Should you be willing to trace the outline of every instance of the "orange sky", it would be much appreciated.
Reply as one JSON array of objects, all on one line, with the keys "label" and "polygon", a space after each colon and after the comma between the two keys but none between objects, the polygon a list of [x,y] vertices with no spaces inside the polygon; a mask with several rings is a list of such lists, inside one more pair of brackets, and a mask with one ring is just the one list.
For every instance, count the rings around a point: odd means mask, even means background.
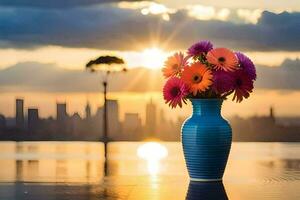
[{"label": "orange sky", "polygon": [[[71,48],[55,46],[48,46],[32,50],[18,49],[0,49],[0,55],[1,59],[0,64],[0,68],[5,68],[12,65],[22,62],[33,61],[44,63],[54,63],[63,68],[83,70],[86,63],[91,59],[95,58],[100,55],[107,54],[112,54],[120,56],[124,58],[126,62],[128,67],[139,67],[144,66],[150,68],[161,68],[165,59],[174,52],[168,52],[163,50],[158,47],[145,47],[145,49],[141,51],[111,51],[99,50],[84,48]],[[255,63],[270,66],[277,66],[281,64],[284,59],[288,58],[295,59],[300,57],[300,52],[277,51],[275,52],[245,52],[248,56],[252,58]]]}]

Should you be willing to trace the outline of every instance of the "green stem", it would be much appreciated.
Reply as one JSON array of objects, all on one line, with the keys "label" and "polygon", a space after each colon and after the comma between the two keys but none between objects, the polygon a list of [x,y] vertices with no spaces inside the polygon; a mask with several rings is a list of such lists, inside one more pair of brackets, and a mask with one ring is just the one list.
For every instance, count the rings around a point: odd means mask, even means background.
[{"label": "green stem", "polygon": [[221,96],[221,98],[225,98],[230,95],[235,91],[233,90],[232,90],[227,93]]}]

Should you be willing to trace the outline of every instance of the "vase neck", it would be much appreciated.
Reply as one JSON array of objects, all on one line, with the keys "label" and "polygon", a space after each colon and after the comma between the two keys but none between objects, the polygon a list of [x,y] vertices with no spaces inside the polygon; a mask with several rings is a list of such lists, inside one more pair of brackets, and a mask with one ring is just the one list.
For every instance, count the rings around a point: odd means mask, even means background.
[{"label": "vase neck", "polygon": [[221,109],[223,100],[219,99],[190,99],[192,103],[193,107],[193,115],[210,116],[216,116],[221,115]]}]

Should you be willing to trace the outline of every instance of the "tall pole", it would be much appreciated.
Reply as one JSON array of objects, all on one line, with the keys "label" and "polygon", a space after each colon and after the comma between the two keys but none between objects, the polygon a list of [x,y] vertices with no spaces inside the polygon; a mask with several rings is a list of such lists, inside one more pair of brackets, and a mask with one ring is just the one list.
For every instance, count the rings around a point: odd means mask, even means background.
[{"label": "tall pole", "polygon": [[[108,67],[111,65],[116,65],[125,64],[124,60],[115,56],[110,56],[106,55],[108,56],[101,56],[94,60],[89,61],[86,65],[86,69],[90,70],[90,72],[95,72],[100,71],[105,75],[101,78],[104,78],[102,83],[104,88],[104,96],[103,117],[103,133],[104,153],[104,172],[106,177],[108,174],[108,158],[107,145],[109,141],[108,132],[108,118],[107,103],[107,99],[106,97],[107,93],[108,77],[110,73],[115,72],[122,72],[120,71],[126,72],[125,68],[121,69],[121,67],[118,71],[118,69],[113,67]],[[105,67],[103,68],[97,68],[96,65],[105,65]]]},{"label": "tall pole", "polygon": [[107,96],[106,98],[107,92],[107,81],[103,81],[104,93],[104,104],[103,121],[103,134],[104,150],[104,168],[105,176],[109,175],[108,174],[108,169],[107,165],[108,161],[107,152],[108,134],[107,111]]}]

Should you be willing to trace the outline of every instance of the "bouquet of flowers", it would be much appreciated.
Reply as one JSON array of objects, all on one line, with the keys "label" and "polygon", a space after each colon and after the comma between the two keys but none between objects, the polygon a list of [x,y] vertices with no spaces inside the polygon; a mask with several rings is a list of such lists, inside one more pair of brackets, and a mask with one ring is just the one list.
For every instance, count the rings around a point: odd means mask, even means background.
[{"label": "bouquet of flowers", "polygon": [[256,70],[254,64],[247,56],[240,52],[234,52],[226,48],[213,48],[212,42],[206,41],[202,41],[192,45],[188,50],[186,55],[181,52],[177,52],[172,56],[168,57],[162,70],[164,76],[167,80],[164,86],[163,91],[164,98],[166,103],[174,109],[177,105],[182,108],[182,102],[186,103],[187,98],[215,98],[226,99],[226,97],[233,93],[233,101],[240,102],[245,98],[248,98],[253,89],[253,84],[256,79]]}]

